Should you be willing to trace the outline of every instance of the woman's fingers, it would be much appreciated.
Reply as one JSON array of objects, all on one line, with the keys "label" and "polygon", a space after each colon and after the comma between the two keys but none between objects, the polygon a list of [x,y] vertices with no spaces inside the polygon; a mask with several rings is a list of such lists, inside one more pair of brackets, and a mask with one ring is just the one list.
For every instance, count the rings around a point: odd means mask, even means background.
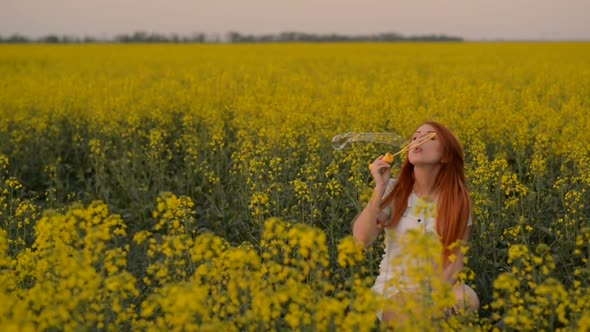
[{"label": "woman's fingers", "polygon": [[374,164],[376,163],[383,158],[383,155],[379,156],[376,160],[375,158],[375,161],[370,164],[369,163],[369,168],[371,172],[375,167],[378,167]]},{"label": "woman's fingers", "polygon": [[374,169],[376,171],[378,171],[378,174],[383,174],[386,170],[390,168],[390,164],[386,162],[381,159],[384,156],[382,156],[377,159],[371,164],[370,163],[369,168],[373,174]]}]

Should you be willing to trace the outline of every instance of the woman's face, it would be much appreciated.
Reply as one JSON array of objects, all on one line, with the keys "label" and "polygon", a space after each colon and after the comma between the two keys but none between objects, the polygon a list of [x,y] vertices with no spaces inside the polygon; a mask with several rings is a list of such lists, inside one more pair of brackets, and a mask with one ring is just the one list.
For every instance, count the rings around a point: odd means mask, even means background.
[{"label": "woman's face", "polygon": [[[434,138],[413,149],[409,150],[408,154],[409,162],[415,166],[424,166],[440,164],[443,156],[443,148],[439,137],[435,136]],[[411,140],[414,141],[428,134],[436,131],[434,127],[428,124],[424,124],[415,131]]]}]

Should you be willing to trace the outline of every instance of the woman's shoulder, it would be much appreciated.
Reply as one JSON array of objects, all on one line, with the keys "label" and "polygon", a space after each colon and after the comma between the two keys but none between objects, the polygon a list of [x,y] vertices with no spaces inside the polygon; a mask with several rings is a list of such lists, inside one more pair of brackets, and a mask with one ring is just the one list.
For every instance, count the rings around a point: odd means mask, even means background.
[{"label": "woman's shoulder", "polygon": [[383,197],[384,198],[392,192],[395,185],[395,179],[391,178],[392,179],[389,179],[388,183],[384,192]]},{"label": "woman's shoulder", "polygon": [[387,188],[385,188],[385,195],[389,194],[393,189],[393,188],[395,185],[395,179],[389,179],[389,181],[387,183]]},{"label": "woman's shoulder", "polygon": [[[387,186],[382,196],[382,201],[392,192],[395,185],[395,180],[393,179],[389,179]],[[387,206],[383,208],[383,212],[389,217],[391,216],[391,214],[393,202]]]}]

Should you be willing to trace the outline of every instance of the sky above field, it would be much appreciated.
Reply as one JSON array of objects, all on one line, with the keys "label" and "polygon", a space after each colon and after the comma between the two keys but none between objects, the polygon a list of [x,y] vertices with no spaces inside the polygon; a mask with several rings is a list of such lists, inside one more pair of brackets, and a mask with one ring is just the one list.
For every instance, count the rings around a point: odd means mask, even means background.
[{"label": "sky above field", "polygon": [[0,0],[0,35],[5,37],[16,33],[34,38],[52,34],[85,37],[111,38],[121,33],[130,34],[136,31],[186,35],[199,32],[221,36],[232,30],[245,34],[276,34],[287,31],[324,34],[331,33],[354,35],[364,35],[395,31],[405,36],[431,34],[442,34],[462,37],[469,40],[491,40],[498,39],[521,40],[590,40],[590,0],[364,0],[145,0],[54,0],[50,1],[30,0]]}]

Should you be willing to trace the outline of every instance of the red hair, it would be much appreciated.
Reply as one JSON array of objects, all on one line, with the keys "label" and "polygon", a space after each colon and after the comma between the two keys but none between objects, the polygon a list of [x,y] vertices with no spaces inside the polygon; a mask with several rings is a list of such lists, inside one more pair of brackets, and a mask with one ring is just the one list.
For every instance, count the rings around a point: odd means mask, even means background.
[{"label": "red hair", "polygon": [[[471,202],[466,183],[464,153],[463,148],[456,136],[445,126],[437,122],[429,121],[424,123],[434,127],[443,149],[440,170],[435,180],[434,189],[438,194],[437,203],[437,231],[443,246],[443,255],[446,264],[450,253],[449,246],[458,240],[462,239],[467,227],[471,206]],[[384,199],[381,203],[382,208],[394,201],[391,218],[387,227],[396,227],[407,207],[408,198],[412,192],[415,180],[414,173],[414,166],[409,162],[407,155],[399,172],[393,190]]]}]

